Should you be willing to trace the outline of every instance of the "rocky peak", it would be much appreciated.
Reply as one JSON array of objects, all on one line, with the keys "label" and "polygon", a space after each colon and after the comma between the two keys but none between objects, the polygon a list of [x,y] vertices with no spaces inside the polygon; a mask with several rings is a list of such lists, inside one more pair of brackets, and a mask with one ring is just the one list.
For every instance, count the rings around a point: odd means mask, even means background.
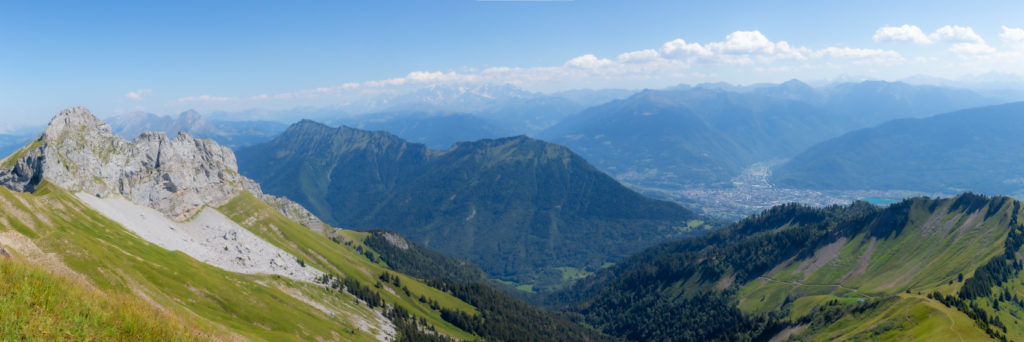
[{"label": "rocky peak", "polygon": [[91,114],[89,110],[83,107],[70,107],[59,112],[50,122],[44,132],[44,136],[56,137],[63,133],[69,133],[73,132],[82,133],[88,132],[100,135],[111,136],[112,132],[108,125]]},{"label": "rocky peak", "polygon": [[172,139],[164,132],[143,132],[131,142],[111,133],[110,127],[82,107],[73,107],[62,111],[55,116],[39,138],[0,162],[0,184],[15,191],[32,192],[44,180],[71,191],[100,196],[120,195],[138,204],[153,208],[176,220],[189,218],[204,206],[219,206],[225,204],[243,191],[248,191],[286,216],[314,230],[328,235],[337,234],[331,227],[323,223],[301,205],[287,199],[263,194],[258,184],[238,174],[236,158],[233,152],[211,140],[195,138],[182,130]]},{"label": "rocky peak", "polygon": [[62,111],[52,120],[38,140],[24,147],[6,160],[0,170],[0,184],[17,191],[33,191],[43,179],[68,190],[85,192],[99,196],[121,195],[136,203],[154,208],[175,219],[183,219],[189,217],[205,205],[218,206],[226,203],[241,191],[246,190],[262,195],[255,183],[238,175],[234,152],[210,140],[194,138],[182,131],[172,140],[163,132],[144,132],[131,142],[112,134],[109,126],[81,107],[74,107]]}]

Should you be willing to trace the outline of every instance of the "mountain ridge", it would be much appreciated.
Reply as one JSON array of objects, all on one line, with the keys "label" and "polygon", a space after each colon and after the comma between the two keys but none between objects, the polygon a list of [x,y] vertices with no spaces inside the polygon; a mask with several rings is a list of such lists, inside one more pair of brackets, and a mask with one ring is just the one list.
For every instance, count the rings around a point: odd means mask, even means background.
[{"label": "mountain ridge", "polygon": [[926,116],[948,110],[991,104],[993,100],[966,90],[928,86],[915,86],[897,82],[868,81],[857,83],[844,83],[814,88],[795,79],[781,84],[763,84],[742,87],[718,84],[702,84],[695,87],[677,87],[660,90],[644,90],[626,98],[591,107],[567,118],[538,135],[542,138],[568,146],[617,179],[640,187],[673,190],[688,188],[732,187],[732,179],[754,164],[790,158],[816,144],[852,130],[874,125],[896,118]]},{"label": "mountain ridge", "polygon": [[[255,183],[234,172],[234,153],[210,140],[192,138],[185,132],[170,140],[162,133],[144,133],[132,143],[112,135],[109,128],[85,109],[75,107],[59,113],[38,140],[3,162],[2,174],[8,177],[32,162],[41,166],[29,173],[30,186],[10,190],[16,184],[5,181],[0,200],[0,257],[42,264],[54,271],[68,273],[108,295],[137,297],[142,304],[194,324],[186,327],[188,333],[215,338],[263,340],[382,340],[405,339],[443,341],[528,335],[541,340],[555,340],[565,336],[587,340],[603,340],[607,337],[535,309],[527,317],[515,312],[526,304],[477,285],[436,285],[392,270],[365,241],[368,235],[319,224],[333,235],[302,224],[302,218],[319,221],[303,207],[287,199],[261,194]],[[167,187],[152,197],[132,196],[132,188]],[[212,186],[212,197],[197,197],[202,204],[194,208],[188,194],[202,192]],[[499,322],[481,322],[480,315],[503,317]],[[164,200],[182,200],[184,205],[161,207]],[[20,338],[48,336],[32,330]],[[110,189],[107,182],[125,185]],[[39,303],[40,308],[50,309],[50,303]],[[0,307],[8,307],[9,301],[0,300]],[[153,149],[142,144],[157,141]],[[65,189],[56,182],[71,184]]]},{"label": "mountain ridge", "polygon": [[143,132],[163,132],[169,135],[175,135],[183,130],[193,136],[212,139],[224,146],[231,148],[235,148],[265,141],[284,129],[285,125],[277,122],[253,120],[249,121],[228,121],[210,120],[195,110],[186,110],[175,117],[158,115],[145,112],[134,112],[107,118],[103,120],[110,125],[113,133],[127,139],[133,139]]},{"label": "mountain ridge", "polygon": [[950,193],[969,190],[995,194],[1016,195],[1024,191],[1018,175],[1012,172],[1024,166],[1019,162],[1024,156],[1014,147],[1024,143],[1016,132],[1024,128],[1024,102],[1012,103],[961,110],[925,118],[903,119],[851,132],[815,145],[786,163],[774,169],[770,181],[781,186],[818,189],[892,189]]},{"label": "mountain ridge", "polygon": [[[519,280],[562,279],[557,273],[542,275],[539,258],[575,261],[557,266],[597,269],[605,262],[625,256],[624,250],[636,250],[650,241],[684,235],[703,224],[699,216],[675,204],[648,199],[625,188],[564,147],[522,136],[457,143],[447,150],[432,150],[421,144],[410,143],[387,132],[369,132],[341,126],[336,128],[310,121],[300,121],[271,142],[239,150],[241,172],[261,182],[268,191],[304,204],[332,225],[361,229],[386,229],[396,231],[427,247],[476,262],[493,277]],[[603,244],[600,251],[573,241],[586,241],[591,234],[603,235],[600,241],[612,242],[611,236],[623,237],[614,246]],[[626,222],[647,228],[625,228]]]},{"label": "mountain ridge", "polygon": [[[1017,291],[1020,278],[1020,241],[1022,204],[1009,197],[986,197],[968,193],[949,199],[911,198],[882,209],[861,201],[848,206],[810,208],[794,204],[775,207],[724,229],[699,237],[660,244],[582,281],[552,299],[570,311],[583,315],[584,321],[611,335],[636,341],[673,337],[687,339],[766,339],[795,328],[794,339],[821,340],[869,338],[879,340],[912,340],[951,334],[948,318],[966,326],[959,333],[998,339],[1024,335],[1015,317],[1024,307],[997,304],[1004,291]],[[981,288],[987,291],[974,297],[964,295]],[[898,313],[910,310],[923,312],[909,317]]]}]

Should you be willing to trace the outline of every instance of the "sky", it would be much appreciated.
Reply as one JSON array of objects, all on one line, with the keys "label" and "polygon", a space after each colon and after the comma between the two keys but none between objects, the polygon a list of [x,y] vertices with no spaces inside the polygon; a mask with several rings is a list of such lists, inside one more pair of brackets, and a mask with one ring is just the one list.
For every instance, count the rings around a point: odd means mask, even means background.
[{"label": "sky", "polygon": [[547,92],[583,88],[657,88],[684,83],[723,82],[742,84],[784,81],[795,78],[808,81],[855,77],[892,80],[921,75],[953,79],[992,72],[1024,75],[1024,1],[988,1],[983,5],[962,1],[786,1],[436,1],[236,1],[92,2],[0,1],[0,128],[43,123],[64,107],[82,105],[103,117],[141,110],[164,115],[195,108],[202,112],[334,106],[385,91],[437,85],[512,84],[531,91]]}]

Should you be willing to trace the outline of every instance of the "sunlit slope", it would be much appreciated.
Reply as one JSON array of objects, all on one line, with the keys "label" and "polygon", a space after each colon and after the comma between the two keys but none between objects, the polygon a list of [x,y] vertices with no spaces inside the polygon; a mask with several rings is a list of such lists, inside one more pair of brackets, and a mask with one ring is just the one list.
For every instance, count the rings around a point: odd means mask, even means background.
[{"label": "sunlit slope", "polygon": [[[991,339],[983,330],[979,329],[970,317],[963,313],[922,296],[913,294],[901,294],[897,296],[871,302],[859,303],[843,302],[839,300],[827,302],[816,308],[806,324],[791,328],[799,333],[793,335],[795,340],[820,341],[853,340],[868,341],[983,341]],[[838,315],[838,319],[826,319],[832,315]]]},{"label": "sunlit slope", "polygon": [[74,195],[50,184],[43,184],[35,194],[13,192],[0,188],[0,232],[4,238],[0,243],[17,252],[29,245],[39,246],[43,256],[51,252],[58,265],[61,261],[74,273],[80,275],[100,290],[113,295],[131,295],[141,298],[173,316],[195,323],[199,330],[208,331],[218,339],[246,339],[276,341],[299,340],[375,340],[385,336],[386,332],[377,327],[388,325],[379,314],[347,294],[327,291],[321,286],[274,276],[246,275],[228,272],[200,262],[179,252],[168,251],[142,240],[119,225],[83,205]]},{"label": "sunlit slope", "polygon": [[[399,274],[391,270],[376,256],[372,262],[365,253],[376,255],[371,249],[361,243],[366,234],[352,231],[342,231],[343,240],[334,241],[286,218],[272,208],[249,193],[245,192],[226,205],[219,209],[232,219],[264,239],[292,254],[302,258],[306,264],[336,275],[353,278],[364,284],[374,287],[382,273],[389,272],[400,278],[401,287],[381,282],[382,290],[378,292],[383,296],[386,302],[400,305],[416,316],[424,318],[442,333],[462,339],[471,339],[473,336],[462,331],[442,319],[438,310],[432,310],[429,304],[418,300],[422,296],[435,300],[443,307],[475,314],[476,309],[462,301],[434,288],[428,286],[414,278]],[[357,246],[365,252],[356,251]],[[403,289],[409,290],[407,295]]]},{"label": "sunlit slope", "polygon": [[747,283],[740,292],[741,308],[748,311],[763,311],[777,309],[787,297],[772,296],[773,292],[783,289],[790,300],[808,296],[828,294],[865,297],[891,295],[909,290],[913,292],[931,290],[958,278],[961,273],[965,277],[988,260],[1002,252],[1002,242],[1009,230],[1014,201],[1007,198],[1000,198],[983,204],[982,208],[970,208],[966,196],[959,201],[953,200],[936,201],[917,199],[899,203],[888,209],[865,226],[836,227],[837,238],[824,241],[811,253],[798,254]]},{"label": "sunlit slope", "polygon": [[993,338],[984,329],[989,328],[1011,338],[1024,336],[1018,318],[1024,311],[1021,305],[1004,305],[998,313],[986,299],[973,302],[982,311],[1001,316],[1001,322],[1018,329],[1005,331],[993,326],[990,317],[977,322],[965,312],[928,297],[931,292],[957,296],[964,279],[970,279],[978,268],[995,258],[1002,258],[1007,235],[1018,226],[1014,217],[1020,217],[1020,203],[1004,197],[989,200],[970,195],[964,195],[955,199],[941,200],[914,199],[894,205],[866,224],[839,229],[848,232],[809,253],[793,257],[743,286],[736,296],[741,310],[754,314],[773,312],[788,314],[804,331],[796,336],[810,340],[942,341],[983,340]]},{"label": "sunlit slope", "polygon": [[[564,293],[562,300],[570,299],[571,309],[584,315],[588,322],[610,334],[639,341],[683,334],[698,339],[730,338],[739,340],[775,337],[805,340],[941,340],[951,336],[953,340],[987,338],[1019,340],[1024,336],[1024,298],[1020,248],[1024,241],[1021,203],[1008,197],[988,197],[966,194],[950,199],[913,198],[882,209],[865,203],[816,209],[794,205],[779,206],[704,237],[660,245],[579,284],[573,291]],[[670,322],[660,317],[674,317]]]},{"label": "sunlit slope", "polygon": [[74,280],[65,278],[46,271],[41,267],[18,260],[16,254],[13,259],[9,256],[0,258],[0,305],[0,336],[0,340],[8,341],[21,340],[73,340],[196,341],[208,338],[205,332],[191,326],[176,316],[160,312],[141,299],[128,295],[109,295]]}]

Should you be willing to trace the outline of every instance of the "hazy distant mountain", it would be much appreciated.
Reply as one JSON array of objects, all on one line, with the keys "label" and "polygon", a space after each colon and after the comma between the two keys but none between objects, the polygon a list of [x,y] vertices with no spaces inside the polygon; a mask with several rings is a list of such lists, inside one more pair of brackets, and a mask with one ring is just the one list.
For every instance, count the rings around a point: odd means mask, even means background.
[{"label": "hazy distant mountain", "polygon": [[492,277],[530,284],[559,285],[584,272],[597,270],[607,262],[613,262],[654,243],[704,230],[697,214],[674,203],[649,199],[626,188],[563,147],[523,136],[501,139],[459,143],[449,150],[435,151],[384,132],[371,132],[345,127],[335,128],[305,120],[294,125],[272,141],[238,150],[240,172],[259,181],[265,191],[298,201],[332,225],[360,229],[387,229],[397,231],[423,246],[475,262]]},{"label": "hazy distant mountain", "polygon": [[555,124],[564,118],[588,107],[631,95],[632,91],[615,89],[601,90],[572,90],[546,94],[526,91],[513,85],[486,85],[460,86],[440,85],[428,87],[381,102],[386,104],[378,106],[385,111],[450,112],[469,113],[495,122],[504,130],[517,134],[534,134]]},{"label": "hazy distant mountain", "polygon": [[[794,154],[814,143],[840,133],[849,123],[844,119],[831,116],[818,106],[790,99],[788,95],[775,97],[752,91],[740,93],[704,87],[672,91],[645,91],[631,97],[591,108],[571,117],[542,133],[541,137],[568,146],[605,171],[624,181],[641,185],[672,188],[683,186],[723,184],[752,163]],[[797,88],[794,92],[801,91],[799,85],[785,84],[777,88]]]},{"label": "hazy distant mountain", "polygon": [[491,84],[483,84],[479,85],[434,85],[394,97],[387,101],[391,109],[418,109],[431,108],[439,110],[455,110],[471,112],[480,111],[495,104],[519,99],[532,98],[539,95],[508,84],[495,85]]},{"label": "hazy distant mountain", "polygon": [[182,130],[196,137],[212,139],[223,145],[234,148],[266,141],[285,129],[287,125],[281,123],[268,121],[210,121],[194,110],[181,113],[178,117],[160,116],[151,113],[137,112],[111,117],[105,120],[111,127],[114,133],[127,139],[133,139],[145,131],[164,132],[171,136]]},{"label": "hazy distant mountain", "polygon": [[875,127],[855,131],[816,145],[773,170],[772,182],[780,186],[819,189],[895,189],[937,192],[979,191],[991,194],[1024,194],[1024,133],[1024,103],[1008,104],[964,110],[921,119],[905,119],[892,121]]},{"label": "hazy distant mountain", "polygon": [[593,107],[569,118],[540,134],[541,138],[565,145],[582,155],[601,169],[626,182],[646,186],[673,188],[704,185],[729,185],[728,181],[753,163],[790,157],[817,143],[851,130],[895,118],[921,116],[993,102],[989,99],[965,90],[874,81],[815,88],[794,80],[782,84],[739,87],[725,84],[704,84],[693,87],[676,87],[671,90],[645,91],[628,98]]},{"label": "hazy distant mountain", "polygon": [[393,134],[401,136],[410,141],[424,144],[433,149],[441,150],[449,148],[452,144],[462,141],[471,141],[488,138],[496,138],[514,135],[511,131],[501,128],[498,124],[471,114],[457,113],[392,112],[387,113],[378,113],[346,120],[340,120],[343,124],[361,129],[386,131]]},{"label": "hazy distant mountain", "polygon": [[866,81],[865,82],[836,84],[822,89],[826,97],[825,105],[828,110],[838,115],[852,119],[858,125],[850,128],[859,128],[873,126],[893,119],[913,117],[923,117],[977,106],[994,104],[1001,101],[980,95],[970,90],[924,85],[913,85],[900,82]]},{"label": "hazy distant mountain", "polygon": [[625,89],[573,89],[551,93],[550,96],[564,98],[580,104],[585,104],[594,105],[599,104],[613,100],[625,98],[635,93],[637,91]]},{"label": "hazy distant mountain", "polygon": [[428,113],[432,115],[452,113],[465,113],[487,120],[510,135],[525,134],[533,135],[555,124],[567,116],[577,113],[585,108],[632,95],[634,91],[622,89],[576,89],[549,93],[531,92],[510,84],[449,84],[431,86],[402,91],[398,90],[383,90],[373,93],[356,93],[335,98],[334,103],[315,106],[286,109],[253,109],[230,112],[221,111],[210,113],[211,121],[253,121],[268,120],[282,122],[294,122],[305,119],[335,124],[353,124],[377,113]]},{"label": "hazy distant mountain", "polygon": [[902,81],[910,84],[927,85],[968,89],[988,97],[995,98],[1007,102],[1014,102],[1024,100],[1024,76],[1009,73],[990,72],[981,74],[962,77],[955,80],[931,76],[920,75],[909,77]]},{"label": "hazy distant mountain", "polygon": [[0,158],[5,157],[25,145],[39,134],[23,135],[25,134],[0,134]]}]

